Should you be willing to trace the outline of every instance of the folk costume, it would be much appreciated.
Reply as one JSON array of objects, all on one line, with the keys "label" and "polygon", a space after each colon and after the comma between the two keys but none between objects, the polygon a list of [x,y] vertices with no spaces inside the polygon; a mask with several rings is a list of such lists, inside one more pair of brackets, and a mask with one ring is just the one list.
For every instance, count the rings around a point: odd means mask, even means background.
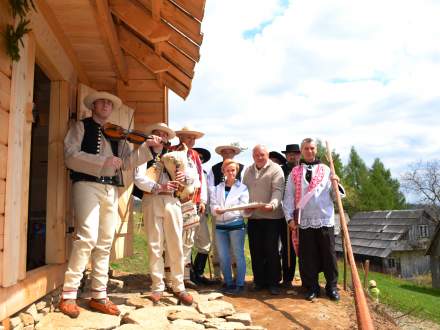
[{"label": "folk costume", "polygon": [[[195,150],[189,148],[187,153],[188,159],[188,172],[186,175],[194,181],[194,185],[197,189],[191,199],[196,203],[197,207],[203,202],[206,206],[207,194],[206,182],[203,175],[203,171],[200,158]],[[196,227],[192,227],[188,228],[183,228],[182,235],[182,241],[184,261],[184,282],[190,283],[192,265],[191,262],[191,253],[194,242]],[[169,250],[167,247],[165,261],[165,279],[168,284],[170,280],[168,271],[171,270],[171,261],[168,255]],[[179,145],[171,147],[171,150],[180,150],[182,146],[180,143]]]},{"label": "folk costume", "polygon": [[[326,280],[326,291],[329,296],[337,296],[337,281],[338,275],[337,262],[335,250],[334,223],[335,218],[333,200],[333,192],[330,177],[330,168],[318,160],[313,162],[306,162],[302,161],[300,165],[294,168],[288,178],[283,203],[283,210],[288,221],[294,218],[294,211],[300,213],[299,222],[299,261],[300,273],[303,286],[308,290],[308,297],[313,298],[319,295],[320,289],[318,279],[319,272],[323,270]],[[345,195],[344,189],[340,186],[341,196]]]},{"label": "folk costume", "polygon": [[[66,167],[70,168],[70,176],[73,182],[72,188],[73,204],[75,219],[75,233],[64,281],[62,296],[63,300],[73,300],[77,298],[77,290],[90,257],[92,266],[91,279],[92,299],[107,299],[106,291],[108,279],[109,259],[118,217],[118,186],[120,181],[113,167],[104,167],[107,158],[111,156],[119,156],[123,161],[123,169],[134,168],[138,164],[153,158],[146,142],[132,152],[129,147],[123,147],[123,141],[110,141],[103,135],[100,124],[91,117],[75,123],[71,126],[64,140],[64,154]],[[115,111],[120,105],[120,100],[114,96],[107,93],[98,92],[87,96],[84,102],[90,109],[95,99],[111,99]],[[115,97],[119,102],[113,102]],[[74,318],[78,315],[70,315]]]},{"label": "folk costume", "polygon": [[[135,184],[143,193],[142,202],[142,206],[144,225],[148,240],[149,267],[152,280],[151,290],[160,296],[165,289],[164,276],[164,267],[163,252],[165,248],[170,262],[170,285],[173,291],[177,293],[183,292],[185,288],[183,281],[184,268],[183,245],[182,241],[183,221],[180,202],[173,192],[166,192],[158,191],[158,185],[165,184],[172,179],[164,167],[160,162],[160,157],[167,152],[165,149],[153,151],[153,159],[137,167],[135,174]],[[175,136],[174,132],[164,124],[160,124],[164,127],[151,126],[146,130],[151,133],[154,129],[166,131],[170,139]],[[147,169],[153,169],[158,172],[153,177],[147,175]],[[166,248],[164,243],[166,240]]]},{"label": "folk costume", "polygon": [[[288,224],[287,226],[284,218],[280,223],[280,235],[281,247],[282,269],[282,276],[283,286],[290,287],[295,275],[296,263],[296,255],[292,240],[289,237],[290,231],[289,233]],[[283,171],[285,179],[287,185],[287,180],[289,175],[294,167],[298,165],[298,163],[292,163],[286,161],[281,167]],[[301,153],[300,148],[298,144],[288,144],[285,149],[285,150],[281,152],[285,154],[290,153]]]},{"label": "folk costume", "polygon": [[248,220],[248,228],[249,246],[251,257],[252,267],[254,278],[254,285],[256,289],[261,289],[268,286],[270,291],[275,294],[279,290],[277,288],[281,278],[281,269],[280,258],[278,249],[279,235],[279,223],[283,216],[281,205],[284,187],[284,176],[280,166],[268,159],[266,163],[260,170],[254,164],[247,168],[243,177],[243,182],[249,189],[249,202],[259,202],[271,204],[274,210],[270,212],[265,212],[261,210],[254,211]]}]

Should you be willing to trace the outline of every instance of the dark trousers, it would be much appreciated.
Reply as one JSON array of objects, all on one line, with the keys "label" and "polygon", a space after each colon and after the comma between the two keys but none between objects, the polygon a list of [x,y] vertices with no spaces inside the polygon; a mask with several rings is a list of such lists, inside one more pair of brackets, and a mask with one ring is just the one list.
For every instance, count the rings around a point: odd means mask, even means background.
[{"label": "dark trousers", "polygon": [[249,219],[248,224],[248,230],[249,244],[254,281],[254,284],[261,286],[274,286],[279,284],[281,277],[281,269],[280,258],[278,249],[279,235],[279,219]]},{"label": "dark trousers", "polygon": [[[296,263],[296,256],[291,237],[290,230],[289,233],[289,237],[287,237],[288,229],[285,219],[281,219],[279,222],[280,230],[279,228],[280,234],[281,247],[282,267],[282,276],[283,282],[292,282],[295,273]],[[290,245],[290,268],[288,265],[288,258],[289,260],[288,251],[288,245]]]},{"label": "dark trousers", "polygon": [[299,229],[299,259],[300,273],[303,286],[307,289],[317,291],[319,290],[318,276],[319,272],[323,271],[326,279],[326,290],[328,291],[336,288],[338,275],[337,262],[335,250],[335,246],[334,227],[323,227],[315,229],[313,228],[303,229]]}]

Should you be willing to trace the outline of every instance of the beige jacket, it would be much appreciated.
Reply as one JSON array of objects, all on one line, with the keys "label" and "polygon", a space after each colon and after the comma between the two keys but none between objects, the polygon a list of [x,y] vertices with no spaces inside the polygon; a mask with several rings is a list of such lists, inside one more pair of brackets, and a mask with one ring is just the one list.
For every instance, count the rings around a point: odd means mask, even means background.
[{"label": "beige jacket", "polygon": [[243,178],[243,183],[248,187],[249,193],[249,202],[258,202],[269,203],[273,205],[275,211],[265,212],[258,210],[254,212],[249,218],[252,219],[279,219],[284,217],[281,205],[281,202],[283,198],[284,184],[284,175],[280,166],[269,159],[264,167],[258,171],[256,168],[255,164],[248,167],[245,172]]}]

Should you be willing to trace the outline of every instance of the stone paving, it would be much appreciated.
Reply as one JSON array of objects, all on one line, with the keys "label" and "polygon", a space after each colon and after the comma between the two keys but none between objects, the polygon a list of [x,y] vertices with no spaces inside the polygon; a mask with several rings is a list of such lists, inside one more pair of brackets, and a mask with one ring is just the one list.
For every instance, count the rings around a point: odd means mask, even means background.
[{"label": "stone paving", "polygon": [[119,283],[108,296],[121,310],[121,316],[111,316],[89,310],[87,296],[83,295],[78,301],[81,309],[80,316],[76,319],[72,319],[56,310],[56,306],[59,300],[59,291],[53,293],[25,309],[10,319],[10,329],[17,330],[29,330],[33,329],[50,330],[60,329],[77,330],[93,329],[100,330],[120,329],[129,330],[145,329],[156,330],[160,329],[173,330],[212,329],[262,330],[266,328],[252,324],[250,313],[238,312],[231,303],[224,301],[221,293],[212,290],[201,291],[187,290],[194,296],[194,304],[190,306],[179,305],[177,299],[171,294],[165,292],[163,297],[159,303],[154,305],[148,297],[151,292],[141,292],[129,289],[124,292],[123,283]]}]

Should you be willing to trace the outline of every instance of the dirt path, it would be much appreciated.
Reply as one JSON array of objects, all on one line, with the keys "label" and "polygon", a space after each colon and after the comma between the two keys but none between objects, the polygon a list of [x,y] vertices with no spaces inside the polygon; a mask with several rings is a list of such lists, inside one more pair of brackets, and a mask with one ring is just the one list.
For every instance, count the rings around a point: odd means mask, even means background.
[{"label": "dirt path", "polygon": [[[295,288],[288,293],[284,290],[282,295],[278,296],[271,296],[268,291],[252,292],[251,287],[251,282],[247,281],[248,290],[241,296],[237,297],[228,296],[223,299],[232,303],[237,311],[250,313],[254,324],[263,326],[270,330],[307,329],[313,330],[346,329],[357,329],[354,302],[353,297],[345,291],[340,291],[341,299],[338,303],[330,300],[323,293],[321,297],[313,302],[306,301],[300,288],[300,282],[295,282]],[[381,311],[377,312],[371,305],[370,309],[376,329],[399,329],[390,319],[387,314]],[[126,283],[125,289],[135,289],[141,287],[145,288],[146,282],[144,275],[133,275],[123,276],[120,279]],[[201,290],[210,290],[215,289],[210,287],[205,287]]]}]

